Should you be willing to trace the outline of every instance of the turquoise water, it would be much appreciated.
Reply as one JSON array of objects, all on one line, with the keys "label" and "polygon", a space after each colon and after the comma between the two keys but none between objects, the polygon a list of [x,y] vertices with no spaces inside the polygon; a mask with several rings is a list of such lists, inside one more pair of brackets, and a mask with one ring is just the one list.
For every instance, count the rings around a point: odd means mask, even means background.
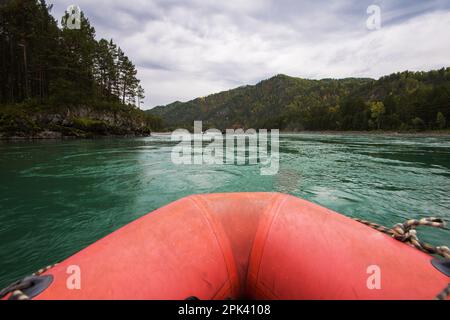
[{"label": "turquoise water", "polygon": [[[116,229],[152,210],[187,195],[195,193],[251,191],[277,191],[296,195],[353,217],[359,217],[389,226],[411,217],[438,216],[450,219],[450,137],[416,137],[349,135],[281,135],[280,140],[280,174],[273,176],[261,176],[259,165],[227,165],[219,166],[173,165],[170,159],[173,144],[168,136],[131,139],[52,141],[0,143],[0,287],[40,268],[63,259]],[[422,228],[418,235],[430,243],[450,245],[450,231]]]}]

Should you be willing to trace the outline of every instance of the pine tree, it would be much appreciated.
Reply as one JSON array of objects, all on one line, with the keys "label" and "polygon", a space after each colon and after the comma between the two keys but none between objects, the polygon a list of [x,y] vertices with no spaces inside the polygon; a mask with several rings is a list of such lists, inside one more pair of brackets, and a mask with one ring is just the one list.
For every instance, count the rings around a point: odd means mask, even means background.
[{"label": "pine tree", "polygon": [[145,92],[142,86],[140,85],[139,84],[136,92],[138,103],[138,108],[142,107],[141,106],[141,104],[145,98]]},{"label": "pine tree", "polygon": [[[70,86],[70,96],[74,97],[71,102],[76,103],[84,103],[90,101],[95,94],[94,61],[96,51],[97,43],[95,39],[95,30],[90,24],[88,19],[81,13],[81,29],[70,29],[67,25],[67,19],[62,18],[62,42],[64,54],[61,58],[64,59],[65,73],[64,78]],[[67,11],[65,17],[69,16]]]},{"label": "pine tree", "polygon": [[42,100],[48,95],[49,82],[51,78],[49,74],[54,63],[51,49],[57,46],[57,35],[59,31],[55,21],[49,13],[51,9],[44,1],[26,0],[12,0],[0,6],[0,81],[1,85],[0,92],[0,103],[10,103],[19,102],[29,98],[38,98]]},{"label": "pine tree", "polygon": [[127,100],[128,102],[130,97],[134,98],[136,95],[136,90],[138,85],[138,81],[136,77],[137,72],[135,67],[128,57],[124,54],[122,50],[119,49],[118,61],[119,67],[118,66],[119,72],[119,76],[118,80],[120,93],[121,95],[122,102],[124,105]]},{"label": "pine tree", "polygon": [[118,67],[118,48],[116,44],[114,43],[112,39],[109,41],[108,48],[110,58],[107,65],[108,81],[107,88],[108,86],[108,91],[111,97],[118,99],[119,94],[118,91],[118,72],[119,74]]}]

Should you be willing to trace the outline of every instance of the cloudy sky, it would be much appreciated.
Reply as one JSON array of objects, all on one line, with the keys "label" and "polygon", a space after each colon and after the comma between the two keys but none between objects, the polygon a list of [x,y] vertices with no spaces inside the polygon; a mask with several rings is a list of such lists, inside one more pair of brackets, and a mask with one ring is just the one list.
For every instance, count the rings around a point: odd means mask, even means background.
[{"label": "cloudy sky", "polygon": [[[137,66],[138,74],[146,91],[146,109],[178,100],[184,101],[247,84],[254,84],[279,73],[306,78],[378,77],[394,72],[406,70],[428,70],[450,65],[450,0],[333,0],[329,1],[273,0],[93,0],[47,0],[54,5],[52,13],[59,20],[66,8],[71,4],[79,5],[97,30],[97,37],[112,38],[118,43]],[[381,29],[369,30],[366,22],[371,15],[366,12],[370,5],[378,5],[381,10]]]}]

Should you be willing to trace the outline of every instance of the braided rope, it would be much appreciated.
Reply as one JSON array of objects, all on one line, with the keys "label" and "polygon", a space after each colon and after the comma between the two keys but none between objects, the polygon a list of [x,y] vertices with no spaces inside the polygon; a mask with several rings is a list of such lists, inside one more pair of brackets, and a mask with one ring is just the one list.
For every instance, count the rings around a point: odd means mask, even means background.
[{"label": "braided rope", "polygon": [[57,265],[59,264],[57,263],[55,263],[55,264],[47,266],[47,267],[39,269],[38,271],[32,274],[32,275],[37,276],[38,276],[50,269],[56,266]]},{"label": "braided rope", "polygon": [[436,246],[420,241],[417,235],[417,231],[414,229],[420,226],[428,226],[438,228],[445,228],[446,223],[443,219],[431,217],[429,218],[423,218],[419,220],[411,219],[403,223],[400,223],[391,228],[387,228],[381,225],[357,218],[352,218],[356,221],[369,226],[392,237],[397,240],[405,243],[429,254],[436,254],[446,258],[450,259],[450,249],[445,246]]},{"label": "braided rope", "polygon": [[12,292],[10,297],[9,300],[31,300],[29,296],[24,293],[20,290],[16,290]]},{"label": "braided rope", "polygon": [[450,283],[443,291],[436,296],[436,300],[447,300],[447,298],[450,294]]},{"label": "braided rope", "polygon": [[[428,218],[423,218],[419,220],[411,219],[403,223],[396,224],[393,228],[387,228],[381,225],[368,221],[357,218],[352,219],[356,221],[371,227],[392,237],[397,240],[405,243],[426,253],[439,255],[450,260],[450,249],[445,246],[436,246],[420,241],[417,235],[416,227],[421,226],[429,226],[437,228],[445,228],[446,222],[440,218],[430,217]],[[450,294],[450,283],[445,289],[436,296],[435,300],[446,300]]]},{"label": "braided rope", "polygon": [[[2,291],[0,298],[10,292],[11,292],[11,294],[9,298],[9,300],[31,300],[29,296],[22,291],[23,290],[28,288],[27,284],[21,283],[22,282],[17,282]],[[32,276],[38,276],[57,265],[57,262],[56,264],[50,265],[44,268],[39,269],[38,271],[32,274]]]},{"label": "braided rope", "polygon": [[440,293],[439,293],[435,299],[436,300],[446,300],[447,298],[450,294],[450,284],[448,284],[448,286]]}]

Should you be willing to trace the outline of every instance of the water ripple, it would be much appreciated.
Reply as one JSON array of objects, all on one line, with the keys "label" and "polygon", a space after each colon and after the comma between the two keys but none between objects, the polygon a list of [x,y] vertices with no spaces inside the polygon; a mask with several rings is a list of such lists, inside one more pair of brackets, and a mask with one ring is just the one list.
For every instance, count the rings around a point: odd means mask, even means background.
[{"label": "water ripple", "polygon": [[[280,137],[280,170],[276,176],[260,176],[260,165],[174,165],[170,160],[173,143],[168,136],[134,139],[94,140],[0,144],[0,253],[0,287],[43,266],[65,258],[114,230],[156,208],[193,193],[263,191],[277,191],[299,196],[349,216],[363,218],[389,226],[411,217],[440,216],[450,220],[450,143],[447,137],[415,137],[351,135],[285,134]],[[420,232],[425,240],[435,244],[450,245],[449,231],[423,228]]]}]

